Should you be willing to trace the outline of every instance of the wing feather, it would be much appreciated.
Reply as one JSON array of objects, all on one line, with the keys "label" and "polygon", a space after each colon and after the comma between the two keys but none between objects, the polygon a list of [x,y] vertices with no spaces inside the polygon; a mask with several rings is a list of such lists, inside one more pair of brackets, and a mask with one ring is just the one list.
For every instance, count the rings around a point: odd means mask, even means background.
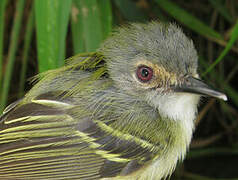
[{"label": "wing feather", "polygon": [[[49,104],[47,101],[41,101],[41,105],[36,101],[31,103],[31,107],[29,104],[21,106],[13,112],[9,112],[2,124],[0,128],[0,177],[12,179],[22,177],[19,179],[32,178],[43,178],[51,179],[65,177],[67,176],[82,179],[86,178],[97,179],[100,177],[111,177],[122,174],[126,175],[138,169],[145,163],[153,158],[153,154],[157,152],[153,149],[155,146],[141,139],[135,137],[129,134],[124,134],[118,130],[114,129],[105,123],[94,121],[86,117],[84,120],[77,120],[78,116],[74,116],[69,111],[64,111],[59,108],[60,102],[51,101]],[[21,110],[26,111],[18,114]],[[72,108],[75,105],[68,105]]]},{"label": "wing feather", "polygon": [[[87,66],[84,61],[86,57],[80,57],[82,62],[73,61],[68,63],[68,67],[59,70],[60,74],[59,76],[48,74],[32,89],[24,99],[10,106],[0,118],[0,179],[96,179],[121,175],[127,175],[134,172],[153,159],[161,148],[146,139],[119,128],[116,125],[118,120],[129,119],[136,122],[135,119],[140,117],[137,111],[133,111],[129,106],[136,102],[129,102],[123,106],[123,101],[119,98],[124,94],[116,93],[112,90],[107,90],[106,84],[110,84],[110,81],[103,79],[87,85],[88,89],[84,90],[79,85],[82,81],[83,77],[87,79],[90,73],[81,73],[81,67],[86,70],[94,68],[98,71],[93,80],[103,75],[106,72],[96,68],[100,62],[102,57],[93,54],[90,58],[91,61]],[[108,97],[108,91],[115,94]],[[125,128],[128,121],[124,121]],[[117,108],[115,113],[113,108]],[[121,103],[115,103],[116,100]]]}]

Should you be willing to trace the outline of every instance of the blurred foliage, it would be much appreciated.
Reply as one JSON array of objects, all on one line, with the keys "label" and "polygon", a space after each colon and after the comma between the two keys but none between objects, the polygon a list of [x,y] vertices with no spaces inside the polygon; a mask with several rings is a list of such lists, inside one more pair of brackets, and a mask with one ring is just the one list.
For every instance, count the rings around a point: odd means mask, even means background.
[{"label": "blurred foliage", "polygon": [[175,22],[182,27],[185,33],[192,38],[198,51],[200,67],[199,71],[203,79],[210,82],[227,94],[229,98],[228,103],[212,99],[203,99],[199,111],[196,130],[190,151],[184,163],[180,164],[171,179],[210,180],[238,179],[237,165],[238,157],[238,90],[237,86],[238,66],[238,0],[207,0],[203,1],[181,0],[174,1],[170,0],[66,0],[0,0],[0,7],[0,113],[5,106],[20,97],[31,88],[27,79],[40,72],[59,67],[63,65],[64,59],[78,53],[95,51],[99,45],[110,33],[114,27],[131,22],[144,22],[153,20],[169,22]]}]

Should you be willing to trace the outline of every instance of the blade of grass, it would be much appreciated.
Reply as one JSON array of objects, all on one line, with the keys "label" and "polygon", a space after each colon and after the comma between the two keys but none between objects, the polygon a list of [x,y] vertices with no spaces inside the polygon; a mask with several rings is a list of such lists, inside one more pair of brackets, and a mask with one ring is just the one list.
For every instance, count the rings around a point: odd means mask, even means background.
[{"label": "blade of grass", "polygon": [[[4,23],[5,25],[4,18],[5,20],[4,16],[5,10],[7,4],[7,0],[4,0],[0,1],[0,86],[2,86],[2,76],[3,72],[1,71],[3,71],[2,67],[3,61],[3,44],[4,36],[3,38],[4,34]],[[3,89],[0,89],[0,95],[2,90]]]},{"label": "blade of grass", "polygon": [[205,37],[213,39],[221,40],[223,39],[221,34],[220,34],[198,19],[191,14],[186,11],[178,6],[174,3],[168,0],[156,0],[157,4],[165,11],[177,20],[181,22],[188,27],[194,31],[204,36]]},{"label": "blade of grass", "polygon": [[[64,65],[66,45],[66,38],[69,22],[70,13],[72,5],[72,0],[68,0],[66,1],[59,1],[58,18],[57,20],[59,27],[58,37],[59,41],[59,48],[58,63],[58,67]],[[59,0],[55,0],[57,1]]]},{"label": "blade of grass", "polygon": [[18,96],[19,98],[23,96],[24,90],[25,79],[27,65],[28,55],[30,45],[32,38],[33,29],[34,21],[34,8],[32,7],[28,17],[27,22],[25,34],[24,41],[23,53],[22,64],[20,76],[19,92]]},{"label": "blade of grass", "polygon": [[75,54],[85,52],[91,52],[96,50],[103,39],[103,34],[102,29],[103,27],[101,19],[100,14],[99,6],[97,0],[92,0],[88,1],[82,0],[74,0],[73,2],[72,17],[72,28],[74,51]]},{"label": "blade of grass", "polygon": [[233,23],[233,19],[228,10],[226,9],[224,4],[221,4],[223,3],[219,0],[209,0],[209,3],[223,16],[228,22]]},{"label": "blade of grass", "polygon": [[134,2],[130,0],[116,0],[112,1],[114,2],[122,14],[128,21],[132,21],[143,22],[148,21],[148,18],[146,14],[140,9],[136,6],[135,2]]},{"label": "blade of grass", "polygon": [[12,73],[15,60],[15,56],[17,48],[18,41],[21,24],[24,6],[25,0],[18,0],[16,5],[16,9],[14,17],[13,27],[11,32],[11,36],[9,50],[7,58],[7,64],[5,73],[4,78],[3,84],[3,88],[0,103],[1,101],[0,111],[1,113],[6,105],[9,89]]},{"label": "blade of grass", "polygon": [[108,36],[112,29],[112,12],[111,1],[105,0],[97,0],[98,2],[98,4],[101,16],[99,17],[101,17],[102,27],[103,39],[104,39]]},{"label": "blade of grass", "polygon": [[71,7],[71,0],[64,1],[52,0],[35,0],[35,13],[36,21],[37,43],[37,49],[38,57],[39,71],[42,72],[62,66],[64,64],[65,54],[65,43],[68,24],[69,20],[69,16]]},{"label": "blade of grass", "polygon": [[236,24],[237,25],[235,25],[231,35],[231,37],[227,44],[225,48],[220,55],[215,61],[214,63],[210,65],[207,69],[202,75],[203,76],[204,76],[208,73],[212,71],[213,68],[214,70],[214,68],[225,56],[230,50],[231,49],[233,45],[236,41],[238,37],[238,20]]},{"label": "blade of grass", "polygon": [[79,8],[81,7],[77,7],[80,5],[76,2],[74,1],[72,2],[71,21],[71,26],[72,36],[73,46],[74,54],[76,54],[81,53],[85,51],[84,37],[83,34],[84,34],[83,27],[83,21],[81,21],[82,17],[82,13],[79,13]]}]

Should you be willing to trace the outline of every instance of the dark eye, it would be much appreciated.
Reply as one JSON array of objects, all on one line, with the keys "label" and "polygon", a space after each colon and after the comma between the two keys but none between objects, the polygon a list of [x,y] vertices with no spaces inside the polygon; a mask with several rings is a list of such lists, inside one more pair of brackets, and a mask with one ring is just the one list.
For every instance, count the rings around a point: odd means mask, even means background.
[{"label": "dark eye", "polygon": [[147,82],[151,80],[153,75],[153,70],[151,68],[144,65],[140,66],[137,68],[136,74],[138,79],[142,82]]}]

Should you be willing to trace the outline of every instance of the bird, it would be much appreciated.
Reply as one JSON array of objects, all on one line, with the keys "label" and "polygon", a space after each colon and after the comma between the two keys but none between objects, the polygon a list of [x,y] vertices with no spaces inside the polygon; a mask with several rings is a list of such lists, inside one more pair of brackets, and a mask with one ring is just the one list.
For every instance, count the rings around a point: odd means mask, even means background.
[{"label": "bird", "polygon": [[198,73],[198,56],[193,41],[186,36],[180,27],[174,23],[166,23],[153,21],[146,23],[132,23],[116,28],[112,33],[101,45],[96,52],[82,53],[74,56],[66,60],[65,66],[42,73],[36,76],[33,81],[34,85],[30,91],[21,99],[9,105],[4,111],[0,118],[0,179],[18,179],[78,179],[89,180],[93,179],[110,180],[159,180],[172,174],[178,162],[183,160],[189,147],[195,127],[194,123],[197,115],[201,97],[205,96],[217,98],[223,100],[227,100],[227,95],[211,87],[202,81]]}]

